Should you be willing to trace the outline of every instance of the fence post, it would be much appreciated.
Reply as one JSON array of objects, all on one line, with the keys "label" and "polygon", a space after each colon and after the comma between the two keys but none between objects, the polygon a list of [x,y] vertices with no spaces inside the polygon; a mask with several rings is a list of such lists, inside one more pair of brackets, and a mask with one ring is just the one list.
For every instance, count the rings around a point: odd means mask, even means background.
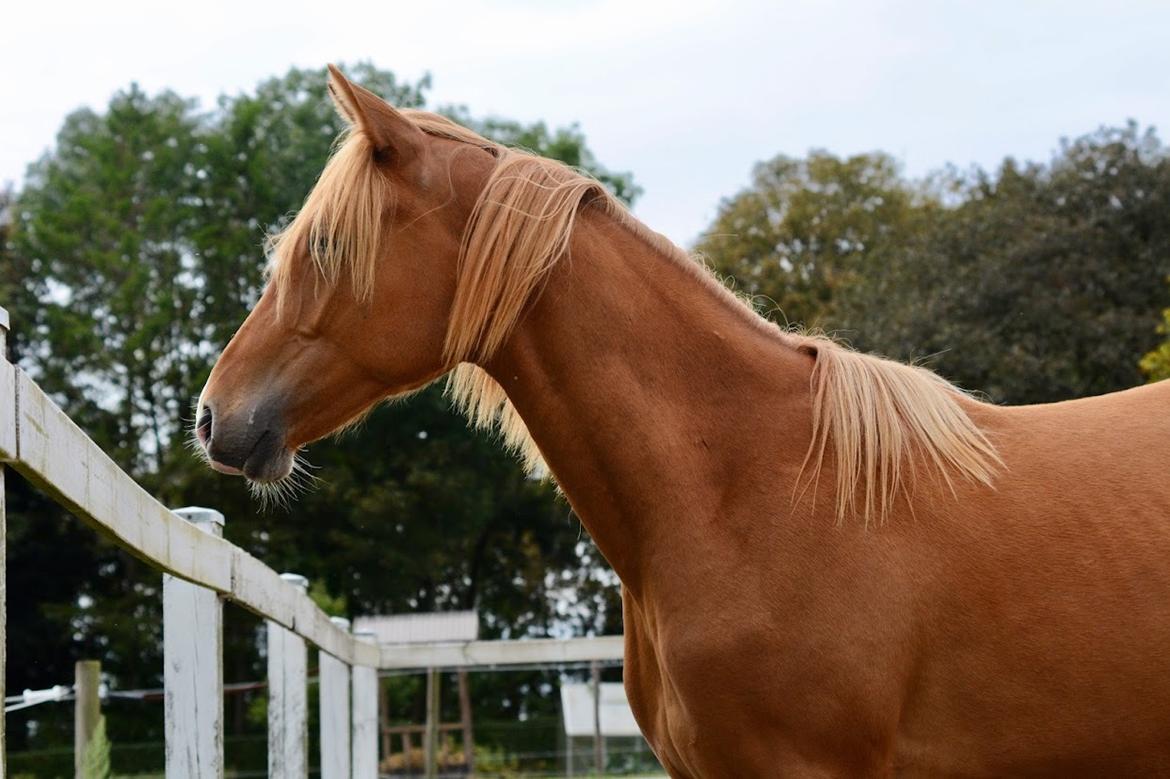
[{"label": "fence post", "polygon": [[100,698],[101,670],[100,661],[76,661],[74,692],[75,697],[74,750],[75,776],[82,777],[85,757],[100,717]]},{"label": "fence post", "polygon": [[[308,779],[307,647],[303,638],[273,621],[267,621],[268,709],[268,776],[274,779]],[[297,574],[283,573],[281,578],[304,591],[308,589],[308,579]]]},{"label": "fence post", "polygon": [[424,735],[424,754],[426,779],[436,779],[438,772],[438,748],[440,717],[440,684],[441,678],[437,668],[428,668],[426,678],[426,723]]},{"label": "fence post", "polygon": [[[6,533],[5,466],[0,459],[0,698],[4,697],[4,687],[6,675]],[[10,321],[8,311],[0,306],[0,363],[7,363],[7,336]],[[0,779],[4,779],[6,772],[6,759],[4,718],[0,716]],[[11,411],[14,422],[16,416],[15,397],[7,399],[12,406]],[[6,427],[4,420],[0,418],[0,431]],[[9,414],[9,409],[0,408],[0,414]]]},{"label": "fence post", "polygon": [[[354,779],[378,779],[378,770],[379,713],[378,708],[378,672],[377,668],[355,665],[352,670],[352,770]],[[376,645],[376,634],[369,631],[359,631],[354,636]]]},{"label": "fence post", "polygon": [[[389,726],[390,720],[389,692],[384,680],[379,679],[378,691],[379,699],[379,727],[381,743],[381,754],[383,758],[393,755],[393,735],[384,729]],[[409,752],[404,750],[407,768],[409,766]]]},{"label": "fence post", "polygon": [[[223,778],[224,767],[223,730],[222,603],[217,593],[165,573],[163,578],[165,763],[167,776]],[[188,507],[173,512],[200,529],[215,536],[222,536],[224,518],[220,512],[208,508]]]},{"label": "fence post", "polygon": [[[350,779],[351,762],[350,729],[350,670],[348,665],[324,651],[319,651],[319,700],[320,722],[321,779]],[[331,620],[342,629],[348,631],[350,623],[347,619],[335,617]]]},{"label": "fence post", "polygon": [[593,701],[593,730],[594,770],[597,774],[605,774],[605,754],[604,739],[601,729],[600,707],[601,685],[600,665],[597,661],[593,661],[590,666]]},{"label": "fence post", "polygon": [[463,747],[466,770],[469,775],[474,775],[475,769],[474,737],[472,719],[472,710],[469,683],[469,674],[465,668],[458,671],[457,678],[463,739]]}]

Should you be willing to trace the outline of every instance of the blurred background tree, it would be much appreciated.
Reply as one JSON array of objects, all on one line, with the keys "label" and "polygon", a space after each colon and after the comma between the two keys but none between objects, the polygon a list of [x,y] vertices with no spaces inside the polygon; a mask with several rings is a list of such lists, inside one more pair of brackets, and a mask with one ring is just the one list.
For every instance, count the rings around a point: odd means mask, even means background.
[{"label": "blurred background tree", "polygon": [[[1166,340],[1142,358],[1141,367],[1151,381],[1158,381],[1170,378],[1170,340]],[[1170,336],[1170,309],[1165,309],[1163,323],[1158,329],[1159,333]]]},{"label": "blurred background tree", "polygon": [[759,307],[782,324],[797,324],[812,329],[834,326],[838,322],[841,297],[859,281],[867,268],[884,261],[885,254],[902,245],[913,235],[934,202],[900,176],[896,160],[882,153],[864,154],[842,159],[823,151],[814,151],[801,160],[782,155],[754,167],[752,185],[722,203],[715,221],[697,241],[696,253],[737,291],[755,300]]},{"label": "blurred background tree", "polygon": [[[751,187],[724,201],[715,220],[695,246],[703,259],[738,291],[752,297],[760,311],[782,323],[832,331],[857,347],[907,361],[925,359],[943,375],[1000,403],[1034,403],[1098,394],[1136,385],[1144,379],[1138,363],[1158,343],[1157,329],[1170,296],[1162,281],[1170,270],[1170,156],[1152,129],[1143,131],[1133,122],[1065,142],[1048,164],[1005,161],[996,172],[945,170],[925,181],[906,181],[891,158],[879,153],[841,159],[817,150],[802,160],[781,156],[757,166]],[[1151,376],[1165,370],[1165,347],[1144,363]]]},{"label": "blurred background tree", "polygon": [[1170,270],[1170,158],[1156,135],[1132,123],[1065,142],[1048,165],[1006,160],[994,175],[978,170],[963,174],[948,171],[933,183],[947,207],[935,210],[919,232],[882,262],[871,265],[866,281],[843,307],[838,325],[856,332],[857,345],[903,359],[931,356],[930,365],[962,386],[985,393],[992,401],[1016,404],[1054,401],[1114,391],[1141,383],[1140,358],[1158,342],[1157,327],[1169,298],[1163,280]]}]

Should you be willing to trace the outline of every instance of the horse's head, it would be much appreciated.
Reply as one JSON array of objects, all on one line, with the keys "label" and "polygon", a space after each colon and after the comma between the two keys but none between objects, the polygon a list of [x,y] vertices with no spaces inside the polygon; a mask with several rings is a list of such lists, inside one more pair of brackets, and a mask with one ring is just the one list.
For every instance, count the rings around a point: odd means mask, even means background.
[{"label": "horse's head", "polygon": [[417,111],[398,111],[331,68],[330,90],[338,110],[351,126],[298,215],[272,243],[270,279],[262,298],[219,358],[199,401],[195,433],[213,468],[261,483],[277,482],[290,474],[299,448],[352,422],[381,399],[418,389],[457,366],[452,394],[479,425],[501,420],[506,438],[534,465],[538,455],[499,387],[479,368],[501,347],[549,269],[565,252],[580,207],[587,202],[626,220],[625,208],[597,182],[553,161],[501,147],[438,115]]},{"label": "horse's head", "polygon": [[443,345],[456,285],[456,270],[462,234],[477,193],[495,161],[490,151],[424,132],[418,123],[331,68],[330,92],[350,128],[294,222],[273,240],[269,282],[262,297],[220,357],[202,393],[196,413],[196,434],[213,468],[264,483],[282,479],[290,473],[298,448],[353,421],[380,399],[420,388],[453,367]]}]

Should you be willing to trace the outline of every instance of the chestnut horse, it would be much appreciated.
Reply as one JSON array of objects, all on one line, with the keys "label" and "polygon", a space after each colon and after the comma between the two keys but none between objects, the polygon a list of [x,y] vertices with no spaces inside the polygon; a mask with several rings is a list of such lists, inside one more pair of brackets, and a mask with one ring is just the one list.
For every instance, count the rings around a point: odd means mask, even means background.
[{"label": "chestnut horse", "polygon": [[199,403],[197,433],[213,468],[268,485],[289,477],[297,449],[346,425],[385,398],[411,392],[449,373],[456,402],[481,426],[496,427],[533,467],[547,467],[623,583],[627,691],[638,723],[673,777],[936,775],[1170,775],[1170,382],[1091,399],[1015,409],[979,403],[927,371],[853,352],[828,340],[782,331],[758,317],[676,247],[635,220],[598,183],[554,162],[499,146],[437,115],[399,110],[332,70],[330,91],[350,127],[297,217],[274,241],[267,290],[217,362]]}]

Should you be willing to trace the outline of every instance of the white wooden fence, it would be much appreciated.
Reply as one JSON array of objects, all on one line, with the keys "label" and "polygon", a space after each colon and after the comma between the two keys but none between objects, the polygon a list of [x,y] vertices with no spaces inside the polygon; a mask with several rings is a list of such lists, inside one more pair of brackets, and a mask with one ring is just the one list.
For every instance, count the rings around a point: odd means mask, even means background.
[{"label": "white wooden fence", "polygon": [[[5,347],[10,316],[0,307],[0,698],[5,677],[6,551],[4,468],[12,467],[82,521],[163,573],[166,774],[175,777],[223,777],[223,741],[222,606],[228,599],[267,620],[268,676],[268,775],[278,779],[308,777],[307,643],[317,647],[320,672],[321,775],[323,779],[376,778],[378,757],[377,669],[444,668],[613,660],[622,658],[622,637],[556,640],[488,641],[378,647],[371,635],[351,635],[348,620],[327,617],[307,596],[307,580],[297,574],[278,574],[243,550],[222,539],[223,515],[213,509],[194,507],[171,510],[156,501],[89,439],[28,375],[7,361]],[[0,718],[0,779],[5,775],[3,722]]]},{"label": "white wooden fence", "polygon": [[[268,620],[269,776],[307,777],[307,642],[318,648],[322,679],[322,777],[376,777],[377,741],[369,739],[369,700],[375,700],[380,651],[373,642],[351,635],[345,620],[332,620],[309,599],[303,577],[280,575],[244,551],[221,538],[224,517],[214,510],[199,508],[169,510],[144,491],[68,418],[30,377],[3,358],[9,319],[0,307],[0,640],[4,635],[4,559],[6,555],[3,477],[5,465],[17,471],[86,523],[163,573],[166,770],[168,777],[223,777],[222,601],[230,600]],[[0,724],[0,779],[4,776],[3,730]],[[0,686],[4,680],[3,651],[0,647]],[[351,737],[350,723],[361,731]],[[351,715],[350,706],[362,707]]]}]

